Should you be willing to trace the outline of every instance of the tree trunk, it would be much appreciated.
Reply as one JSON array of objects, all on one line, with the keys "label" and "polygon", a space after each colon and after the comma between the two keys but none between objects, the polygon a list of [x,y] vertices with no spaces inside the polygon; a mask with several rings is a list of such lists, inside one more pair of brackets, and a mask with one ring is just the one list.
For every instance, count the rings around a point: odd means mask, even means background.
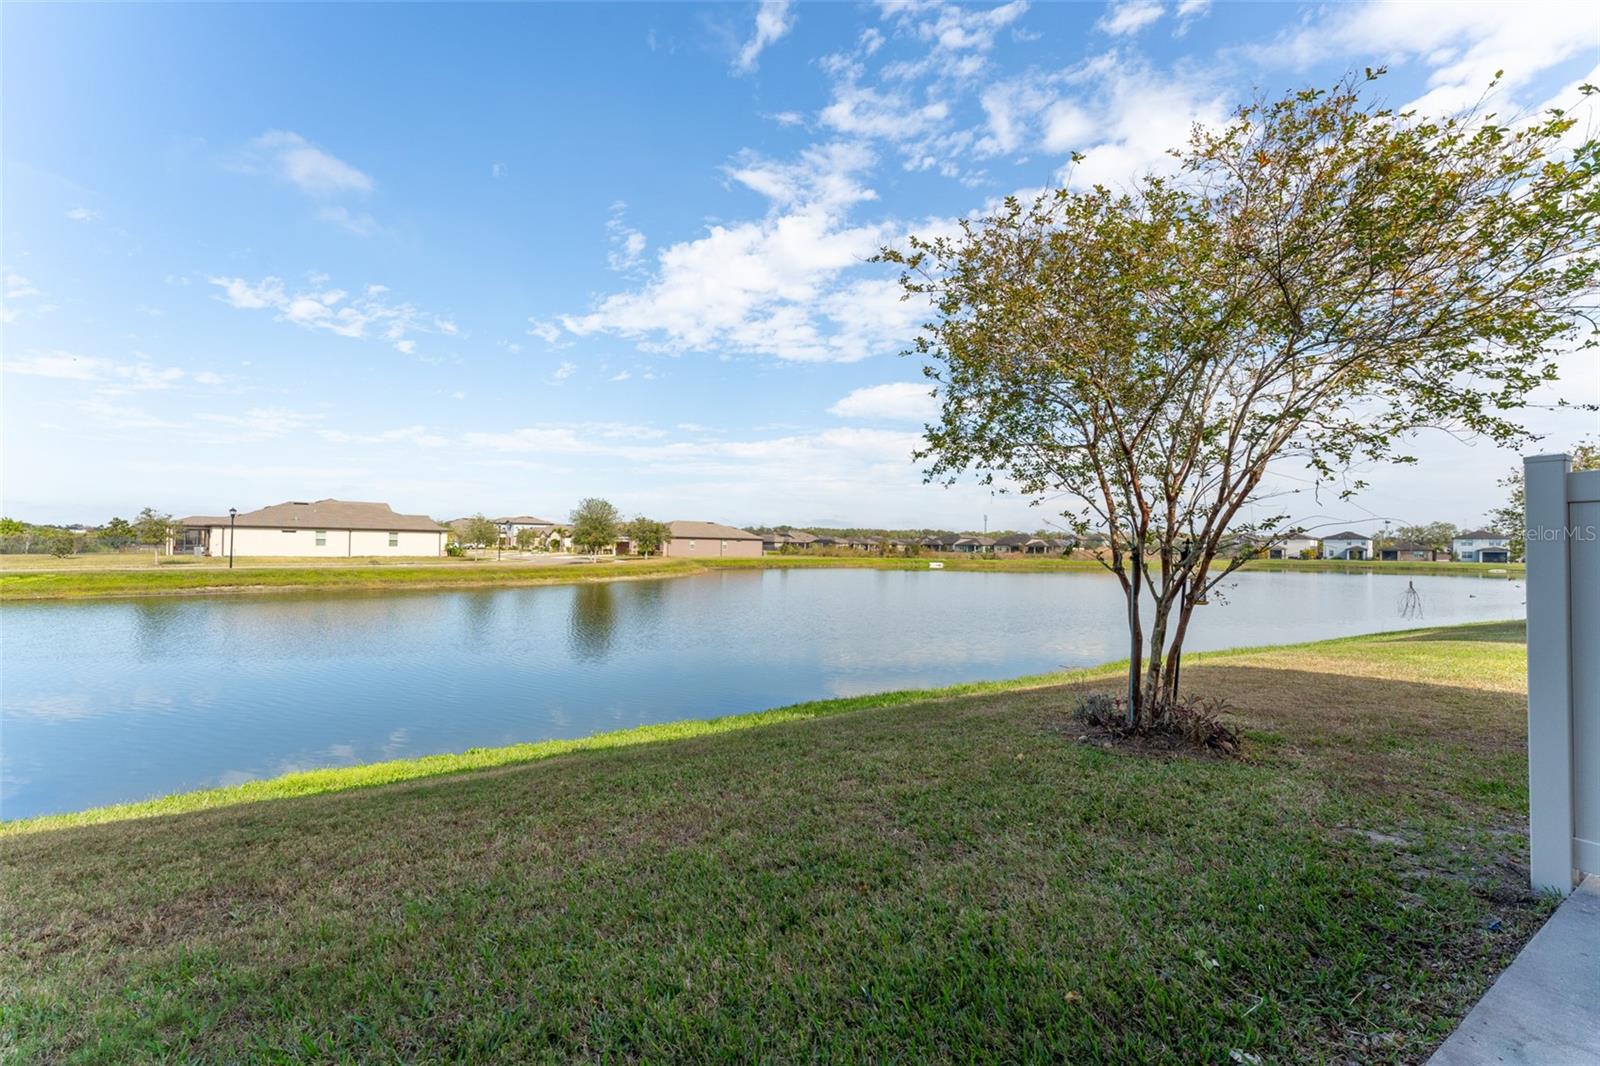
[{"label": "tree trunk", "polygon": [[1137,726],[1141,719],[1141,697],[1140,676],[1142,672],[1143,635],[1139,609],[1141,559],[1136,551],[1129,559],[1132,579],[1124,588],[1128,599],[1130,647],[1127,724],[1131,727]]},{"label": "tree trunk", "polygon": [[1149,643],[1149,659],[1142,702],[1144,711],[1152,713],[1156,704],[1161,700],[1166,686],[1164,668],[1169,669],[1170,656],[1164,656],[1168,620],[1171,607],[1170,599],[1164,593],[1162,598],[1157,600]]},{"label": "tree trunk", "polygon": [[1165,695],[1169,701],[1177,700],[1182,648],[1194,606],[1193,600],[1186,589],[1180,607],[1177,622],[1167,660],[1167,672]]}]

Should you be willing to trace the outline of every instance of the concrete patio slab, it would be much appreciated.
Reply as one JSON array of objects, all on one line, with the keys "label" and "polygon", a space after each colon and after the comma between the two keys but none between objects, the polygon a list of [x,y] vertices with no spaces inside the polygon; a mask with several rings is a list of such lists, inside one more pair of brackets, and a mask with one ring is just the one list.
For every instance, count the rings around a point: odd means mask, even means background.
[{"label": "concrete patio slab", "polygon": [[1483,1064],[1527,1064],[1531,1066],[1561,1066],[1565,1064],[1600,1064],[1600,875],[1592,875],[1560,906],[1429,1061],[1430,1066],[1479,1066]]}]

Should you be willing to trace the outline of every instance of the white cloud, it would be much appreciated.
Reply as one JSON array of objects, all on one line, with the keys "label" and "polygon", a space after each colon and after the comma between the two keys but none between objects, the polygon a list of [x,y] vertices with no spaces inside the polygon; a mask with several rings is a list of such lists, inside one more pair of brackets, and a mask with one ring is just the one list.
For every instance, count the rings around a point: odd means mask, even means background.
[{"label": "white cloud", "polygon": [[810,361],[851,361],[900,348],[917,316],[912,305],[900,303],[897,289],[878,278],[866,281],[847,276],[899,232],[889,223],[853,227],[847,222],[851,206],[877,196],[857,178],[874,158],[860,145],[832,144],[807,149],[796,162],[779,163],[746,154],[728,169],[729,178],[766,198],[769,212],[760,220],[713,226],[705,236],[671,245],[658,252],[655,271],[641,287],[605,297],[588,313],[561,316],[561,326],[573,335],[611,334],[636,339],[645,350],[672,352],[706,350]]},{"label": "white cloud", "polygon": [[1181,65],[1160,71],[1136,56],[1113,50],[1061,71],[1033,71],[989,85],[982,98],[988,120],[986,133],[974,147],[978,155],[995,155],[1038,148],[1058,156],[1080,151],[1088,157],[1070,171],[1071,183],[1079,187],[1100,183],[1117,187],[1148,171],[1168,171],[1175,165],[1168,152],[1186,145],[1194,123],[1221,125],[1230,113],[1226,92],[1204,71]]},{"label": "white cloud", "polygon": [[327,222],[358,236],[369,237],[381,232],[382,227],[369,212],[352,212],[344,206],[331,206],[320,209],[317,216],[321,221]]},{"label": "white cloud", "polygon": [[1474,104],[1484,95],[1497,70],[1505,72],[1500,91],[1509,94],[1528,85],[1544,71],[1577,56],[1600,51],[1600,19],[1595,18],[1591,2],[1530,2],[1517,5],[1513,13],[1502,6],[1461,0],[1420,4],[1399,0],[1378,0],[1364,4],[1335,5],[1320,10],[1318,16],[1264,45],[1247,48],[1244,53],[1261,62],[1305,67],[1339,54],[1370,56],[1387,63],[1418,59],[1428,71],[1426,92],[1408,106],[1433,115],[1456,111]]},{"label": "white cloud", "polygon": [[324,441],[334,444],[409,444],[425,448],[437,448],[446,446],[449,442],[448,438],[428,430],[425,426],[415,425],[364,435],[335,430],[318,430],[317,435]]},{"label": "white cloud", "polygon": [[527,331],[528,335],[536,337],[549,345],[554,346],[562,338],[562,327],[556,322],[529,317],[530,326]]},{"label": "white cloud", "polygon": [[322,418],[321,414],[310,414],[279,407],[257,407],[241,413],[204,413],[196,416],[196,420],[201,426],[201,434],[196,438],[218,443],[240,443],[258,441],[281,437],[292,432],[307,428]]},{"label": "white cloud", "polygon": [[1157,0],[1122,0],[1113,5],[1104,17],[1097,22],[1097,28],[1114,36],[1135,34],[1142,29],[1161,18],[1164,13],[1164,6]]},{"label": "white cloud", "polygon": [[938,414],[938,403],[929,384],[905,382],[886,384],[855,389],[828,408],[829,413],[842,417],[859,418],[873,418],[925,422],[931,421]]},{"label": "white cloud", "polygon": [[459,331],[454,322],[406,303],[388,303],[383,298],[388,288],[380,285],[367,286],[362,295],[352,298],[342,288],[310,289],[290,294],[279,277],[267,277],[253,283],[241,278],[211,277],[209,283],[224,290],[219,299],[241,310],[274,310],[277,318],[308,329],[323,330],[354,339],[383,339],[405,354],[413,354],[416,344],[408,336],[413,333],[454,335]]},{"label": "white cloud", "polygon": [[[3,270],[3,295],[6,306],[0,309],[0,323],[16,322],[23,312],[23,308],[15,305],[19,303],[29,303],[44,295],[28,278],[7,268]],[[36,313],[42,313],[48,307],[36,305],[31,309]]]},{"label": "white cloud", "polygon": [[370,192],[375,184],[369,175],[318,147],[293,131],[269,130],[252,142],[252,147],[270,161],[279,175],[310,195],[324,196],[348,192]]},{"label": "white cloud", "polygon": [[631,270],[640,264],[647,242],[643,233],[627,225],[625,220],[626,202],[619,200],[612,203],[606,227],[611,249],[608,255],[608,263],[612,270],[620,272]]},{"label": "white cloud", "polygon": [[791,0],[763,0],[758,5],[754,34],[741,48],[734,62],[734,72],[747,75],[755,70],[761,52],[784,36],[793,28],[794,20],[791,16]]},{"label": "white cloud", "polygon": [[615,382],[623,382],[631,379],[632,373],[626,370],[622,370],[611,376],[610,381]]},{"label": "white cloud", "polygon": [[[883,8],[884,17],[894,20],[900,27],[943,52],[987,51],[992,48],[996,36],[1026,13],[1029,6],[1026,0],[1013,1],[990,9],[962,4],[925,3],[921,4],[885,4]],[[876,45],[864,37],[862,43],[868,52],[876,51]]]},{"label": "white cloud", "polygon": [[569,361],[562,361],[551,374],[549,380],[554,383],[558,383],[567,380],[575,374],[578,368],[576,364]]},{"label": "white cloud", "polygon": [[71,220],[81,222],[90,222],[98,220],[100,216],[98,212],[92,209],[85,207],[76,207],[65,212],[65,217]]},{"label": "white cloud", "polygon": [[153,414],[141,408],[115,403],[105,397],[96,395],[85,399],[76,405],[78,412],[97,428],[126,431],[174,430],[185,428],[180,424]]},{"label": "white cloud", "polygon": [[122,363],[98,357],[81,355],[63,350],[30,353],[3,361],[5,372],[11,374],[73,381],[102,383],[113,387],[113,392],[123,389],[151,390],[168,388],[185,377],[187,372],[177,367],[159,367],[146,362]]}]

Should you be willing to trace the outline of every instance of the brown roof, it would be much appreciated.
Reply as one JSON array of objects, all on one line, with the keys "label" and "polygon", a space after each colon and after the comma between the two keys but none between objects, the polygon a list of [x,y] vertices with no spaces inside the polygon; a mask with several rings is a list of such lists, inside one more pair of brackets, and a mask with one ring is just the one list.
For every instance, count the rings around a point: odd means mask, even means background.
[{"label": "brown roof", "polygon": [[1474,539],[1510,539],[1504,534],[1488,530],[1475,530],[1473,531],[1463,532],[1457,533],[1453,539],[1457,540]]},{"label": "brown roof", "polygon": [[546,519],[528,515],[509,516],[492,519],[492,521],[502,524],[529,525],[543,525],[552,526],[556,524]]},{"label": "brown roof", "polygon": [[712,522],[684,521],[673,521],[668,523],[673,539],[762,540],[760,536],[741,529]]},{"label": "brown roof", "polygon": [[[440,532],[445,528],[427,516],[398,514],[386,503],[325,499],[317,501],[292,501],[238,514],[234,523],[239,527],[252,528],[308,529],[345,529]],[[193,516],[182,520],[183,525],[228,525],[229,516]]]},{"label": "brown roof", "polygon": [[1325,540],[1372,540],[1371,536],[1366,534],[1349,531],[1339,533],[1322,538]]}]

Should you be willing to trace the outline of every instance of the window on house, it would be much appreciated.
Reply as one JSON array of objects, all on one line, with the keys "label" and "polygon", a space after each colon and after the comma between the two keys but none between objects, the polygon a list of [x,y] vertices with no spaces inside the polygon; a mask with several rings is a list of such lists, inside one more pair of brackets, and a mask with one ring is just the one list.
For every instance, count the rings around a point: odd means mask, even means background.
[{"label": "window on house", "polygon": [[293,534],[299,531],[290,529],[288,530],[281,530],[282,533],[289,534]]},{"label": "window on house", "polygon": [[398,547],[398,533],[393,531],[388,533],[388,547]]},{"label": "window on house", "polygon": [[315,544],[318,546],[326,546],[326,530],[315,530]]}]

